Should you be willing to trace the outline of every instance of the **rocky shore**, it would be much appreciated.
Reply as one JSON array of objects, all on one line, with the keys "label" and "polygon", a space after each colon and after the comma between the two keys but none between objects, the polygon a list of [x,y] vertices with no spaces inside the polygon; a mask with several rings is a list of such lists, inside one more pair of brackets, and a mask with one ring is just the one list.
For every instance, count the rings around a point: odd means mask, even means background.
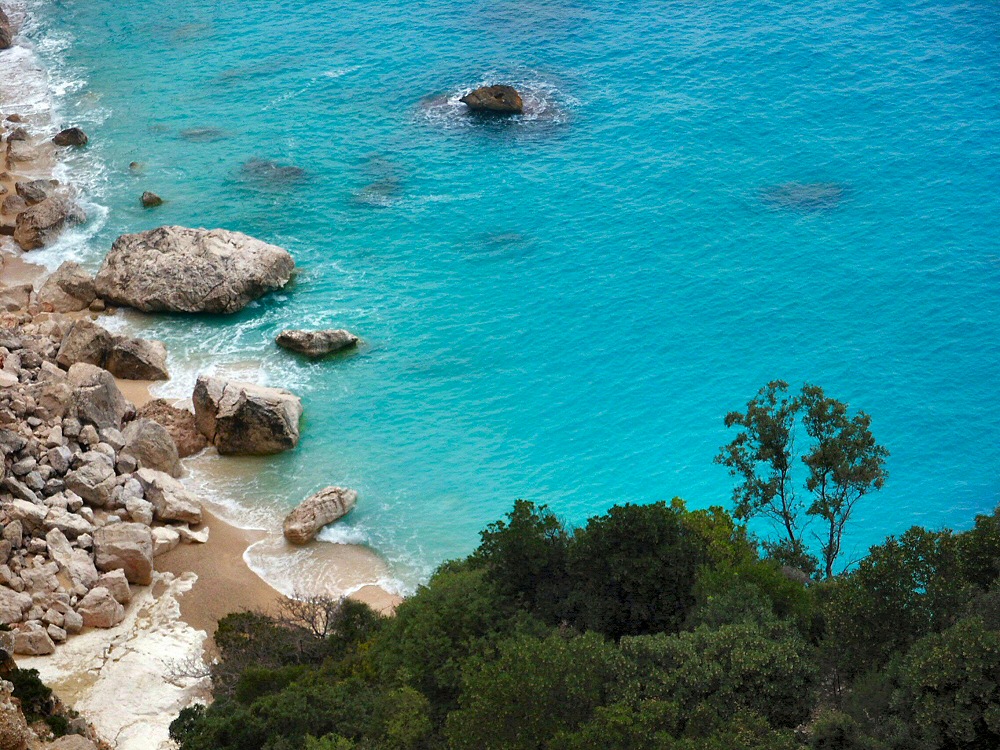
[{"label": "rocky shore", "polygon": [[[285,250],[235,232],[168,227],[120,237],[94,278],[72,261],[50,274],[24,261],[24,254],[54,242],[66,228],[86,220],[71,186],[50,179],[61,149],[85,147],[89,139],[78,127],[55,132],[17,113],[0,114],[0,543],[0,629],[0,653],[16,656],[18,666],[35,669],[85,718],[72,738],[92,744],[53,744],[75,750],[95,747],[158,748],[165,742],[168,722],[190,701],[211,699],[203,663],[216,621],[233,610],[270,607],[282,596],[250,570],[251,549],[274,555],[288,547],[280,528],[270,533],[245,532],[229,526],[203,507],[208,503],[185,487],[183,458],[199,454],[264,455],[296,447],[302,402],[286,391],[216,377],[199,379],[189,409],[149,397],[149,384],[170,379],[164,344],[110,331],[100,321],[120,304],[147,312],[230,313],[288,282],[295,264]],[[294,550],[304,567],[326,578],[328,566],[382,566],[371,552],[345,546],[333,553],[316,551],[333,545],[311,545]],[[356,346],[359,338],[345,331],[287,332],[278,344],[315,358]],[[335,513],[323,503],[317,513],[308,502],[296,517],[297,543],[307,543],[321,527],[354,507],[355,492],[330,487],[319,496],[337,498]],[[371,585],[354,594],[382,611],[391,611],[399,599]],[[0,52],[16,42],[16,25],[0,10]],[[26,728],[8,747],[34,747],[46,739],[44,730]],[[20,711],[0,680],[0,714]]]}]

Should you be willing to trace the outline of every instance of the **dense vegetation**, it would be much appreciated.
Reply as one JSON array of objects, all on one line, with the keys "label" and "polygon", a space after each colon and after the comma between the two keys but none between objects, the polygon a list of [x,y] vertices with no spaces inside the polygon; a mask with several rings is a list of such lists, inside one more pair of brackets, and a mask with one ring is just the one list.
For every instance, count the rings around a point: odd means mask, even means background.
[{"label": "dense vegetation", "polygon": [[[450,748],[454,750],[795,750],[983,750],[1000,746],[1000,512],[976,518],[974,528],[964,534],[915,528],[874,548],[851,572],[832,575],[825,552],[812,577],[786,564],[789,551],[807,560],[806,548],[763,547],[723,508],[693,511],[678,502],[618,506],[571,531],[543,506],[519,500],[505,519],[485,529],[479,548],[465,560],[448,562],[390,618],[382,618],[357,602],[298,601],[278,617],[242,612],[222,620],[215,638],[221,657],[213,669],[216,702],[184,710],[170,730],[184,750],[393,750]],[[870,437],[855,432],[872,455]]]},{"label": "dense vegetation", "polygon": [[830,580],[805,582],[798,573],[760,556],[745,530],[720,508],[688,512],[681,503],[616,507],[571,534],[544,508],[519,500],[507,519],[485,530],[480,548],[466,560],[446,564],[388,620],[357,603],[303,603],[295,616],[232,615],[221,622],[216,640],[222,657],[215,669],[216,701],[208,708],[186,709],[171,729],[184,750],[403,748],[615,749],[875,749],[997,748],[1000,739],[1000,515],[980,516],[972,530],[960,534],[916,528],[873,549],[854,571]]}]

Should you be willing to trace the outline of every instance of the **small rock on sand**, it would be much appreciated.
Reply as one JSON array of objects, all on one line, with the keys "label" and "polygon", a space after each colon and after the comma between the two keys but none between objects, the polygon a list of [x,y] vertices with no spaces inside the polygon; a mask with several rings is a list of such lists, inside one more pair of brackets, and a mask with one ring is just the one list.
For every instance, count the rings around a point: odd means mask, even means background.
[{"label": "small rock on sand", "polygon": [[283,534],[290,543],[301,545],[312,541],[322,528],[350,512],[356,504],[357,496],[355,491],[339,487],[327,487],[306,499],[285,518],[283,525]]}]

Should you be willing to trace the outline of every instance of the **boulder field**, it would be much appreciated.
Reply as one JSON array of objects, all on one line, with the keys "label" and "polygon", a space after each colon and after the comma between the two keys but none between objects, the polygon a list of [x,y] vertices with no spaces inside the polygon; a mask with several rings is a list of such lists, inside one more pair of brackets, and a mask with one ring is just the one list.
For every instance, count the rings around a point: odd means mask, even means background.
[{"label": "boulder field", "polygon": [[201,523],[201,501],[172,476],[180,473],[178,454],[169,429],[148,418],[139,418],[109,371],[89,362],[66,360],[67,343],[83,321],[98,330],[96,324],[52,313],[0,313],[0,622],[12,627],[14,653],[44,655],[84,627],[110,628],[122,621],[131,586],[151,583],[155,557],[183,540],[204,541],[205,535],[190,528]]}]

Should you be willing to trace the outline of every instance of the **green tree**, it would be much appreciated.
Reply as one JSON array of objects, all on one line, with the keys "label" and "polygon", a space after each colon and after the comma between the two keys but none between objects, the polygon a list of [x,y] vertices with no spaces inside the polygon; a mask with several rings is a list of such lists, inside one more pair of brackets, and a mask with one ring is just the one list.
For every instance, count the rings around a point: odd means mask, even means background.
[{"label": "green tree", "polygon": [[[871,418],[862,411],[851,417],[846,404],[826,396],[820,387],[806,384],[798,397],[790,397],[785,381],[773,381],[763,388],[748,404],[745,412],[730,412],[725,419],[726,426],[741,428],[735,438],[721,450],[715,461],[726,466],[738,482],[734,490],[735,516],[742,520],[758,517],[768,521],[779,530],[780,539],[770,545],[776,559],[810,567],[811,562],[803,537],[804,515],[822,522],[822,532],[818,534],[822,556],[822,568],[827,578],[832,577],[842,548],[843,535],[857,504],[865,495],[882,488],[887,476],[885,468],[888,450],[876,443],[870,429]],[[803,487],[810,496],[808,507],[797,493],[795,471],[797,457],[805,465],[807,473]],[[796,434],[800,416],[808,439],[805,452],[800,452],[796,444]]]},{"label": "green tree", "polygon": [[519,499],[505,521],[501,520],[488,526],[481,534],[481,544],[474,556],[475,560],[487,565],[487,576],[503,599],[510,603],[513,609],[526,609],[552,622],[559,622],[566,585],[566,559],[569,535],[558,519],[545,505],[537,506],[532,502]]},{"label": "green tree", "polygon": [[689,626],[706,625],[713,627],[742,623],[755,623],[762,626],[781,620],[789,620],[806,640],[816,639],[819,627],[816,599],[813,587],[807,587],[800,582],[788,579],[774,562],[769,560],[753,560],[734,565],[722,565],[699,572],[695,590],[697,603],[688,621]]},{"label": "green tree", "polygon": [[443,568],[433,576],[426,587],[422,587],[398,607],[395,615],[374,643],[369,656],[376,666],[380,678],[389,684],[409,684],[423,692],[441,711],[455,707],[461,684],[462,665],[470,656],[481,653],[506,627],[504,605],[484,570],[452,565]]},{"label": "green tree", "polygon": [[742,520],[758,517],[765,518],[779,529],[791,550],[804,550],[800,526],[803,503],[797,496],[793,475],[795,426],[800,402],[788,394],[788,383],[779,380],[768,383],[747,405],[745,413],[736,411],[728,413],[725,418],[725,426],[742,428],[733,441],[722,448],[715,461],[726,466],[732,475],[739,480],[733,494],[735,517]]},{"label": "green tree", "polygon": [[539,750],[559,733],[572,731],[591,718],[593,711],[605,702],[606,687],[612,676],[616,650],[599,636],[591,633],[573,636],[556,633],[544,639],[520,636],[499,643],[497,659],[488,661],[478,658],[467,663],[464,686],[460,699],[461,709],[448,716],[446,732],[450,747],[458,750]]},{"label": "green tree", "polygon": [[570,583],[569,606],[572,621],[580,630],[593,630],[615,639],[623,636],[680,630],[695,600],[693,589],[700,566],[711,562],[710,545],[700,515],[696,522],[679,502],[658,504],[613,506],[605,516],[592,517],[585,527],[577,530],[570,548],[568,567]]},{"label": "green tree", "polygon": [[776,623],[769,626],[746,624],[729,625],[713,629],[704,626],[676,635],[663,634],[625,638],[619,643],[624,660],[616,680],[615,699],[636,706],[649,699],[675,703],[685,724],[695,721],[699,715],[710,717],[709,725],[714,726],[744,712],[764,717],[770,726],[791,728],[805,720],[810,712],[817,671],[810,648],[793,629],[784,624]]},{"label": "green tree", "polygon": [[821,519],[824,529],[820,536],[822,557],[826,578],[833,577],[835,562],[840,555],[844,531],[858,502],[868,493],[883,488],[887,475],[885,468],[888,450],[876,443],[870,428],[871,418],[863,412],[848,417],[846,404],[826,396],[820,387],[806,384],[800,400],[806,432],[813,441],[811,449],[802,459],[809,471],[806,486],[813,498],[806,514]]},{"label": "green tree", "polygon": [[1000,576],[1000,506],[992,514],[976,516],[974,528],[961,534],[959,540],[962,570],[966,580],[984,590],[989,589]]}]

